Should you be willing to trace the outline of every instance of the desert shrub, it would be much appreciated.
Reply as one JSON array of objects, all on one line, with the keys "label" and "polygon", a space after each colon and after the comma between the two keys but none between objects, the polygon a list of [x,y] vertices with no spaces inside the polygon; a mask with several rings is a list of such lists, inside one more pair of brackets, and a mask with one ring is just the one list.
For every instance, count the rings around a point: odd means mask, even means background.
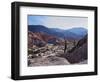
[{"label": "desert shrub", "polygon": [[33,54],[33,50],[32,49],[28,49],[28,54]]}]

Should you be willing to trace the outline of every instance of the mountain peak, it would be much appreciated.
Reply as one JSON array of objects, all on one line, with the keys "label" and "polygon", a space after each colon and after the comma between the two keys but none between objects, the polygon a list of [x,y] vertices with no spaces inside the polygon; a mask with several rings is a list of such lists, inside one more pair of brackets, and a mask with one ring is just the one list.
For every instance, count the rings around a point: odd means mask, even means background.
[{"label": "mountain peak", "polygon": [[42,32],[46,34],[50,35],[61,38],[65,38],[66,37],[68,39],[80,39],[87,34],[87,29],[80,27],[74,27],[70,29],[66,30],[61,29],[57,28],[49,28],[45,26],[41,25],[29,25],[28,27],[28,31],[30,31],[34,33],[35,31],[35,33],[38,32]]}]

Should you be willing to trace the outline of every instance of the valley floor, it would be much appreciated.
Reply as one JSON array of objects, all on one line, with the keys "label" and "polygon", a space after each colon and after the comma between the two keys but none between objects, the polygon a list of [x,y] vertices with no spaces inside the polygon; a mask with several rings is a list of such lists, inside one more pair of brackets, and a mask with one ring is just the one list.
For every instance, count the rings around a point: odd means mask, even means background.
[{"label": "valley floor", "polygon": [[[64,51],[64,46],[56,46],[58,45],[55,46],[51,44],[48,44],[44,47],[40,47],[40,48],[34,45],[33,48],[28,50],[29,54],[28,55],[28,65],[29,67],[36,66],[45,66],[60,65],[67,65],[71,64],[67,59],[63,57]],[[82,61],[76,64],[86,64],[87,62],[87,60],[83,61]],[[74,46],[69,45],[72,47]]]}]

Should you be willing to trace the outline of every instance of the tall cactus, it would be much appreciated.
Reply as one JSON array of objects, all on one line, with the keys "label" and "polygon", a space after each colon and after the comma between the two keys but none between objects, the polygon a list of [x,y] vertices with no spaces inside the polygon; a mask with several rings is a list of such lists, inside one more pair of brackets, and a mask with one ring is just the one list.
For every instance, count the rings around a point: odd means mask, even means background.
[{"label": "tall cactus", "polygon": [[73,40],[73,46],[76,46],[76,42],[77,41]]},{"label": "tall cactus", "polygon": [[67,41],[65,37],[64,38],[64,53],[66,53],[67,45]]}]

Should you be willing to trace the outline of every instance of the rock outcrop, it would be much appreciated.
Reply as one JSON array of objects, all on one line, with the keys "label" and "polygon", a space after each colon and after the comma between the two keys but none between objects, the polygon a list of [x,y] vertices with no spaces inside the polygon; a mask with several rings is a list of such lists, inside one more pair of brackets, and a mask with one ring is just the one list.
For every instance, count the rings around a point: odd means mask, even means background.
[{"label": "rock outcrop", "polygon": [[87,38],[87,34],[85,37],[78,41],[77,45],[71,49],[71,50],[64,54],[64,57],[71,63],[77,63],[81,62],[85,60],[87,60],[88,56],[88,49]]},{"label": "rock outcrop", "polygon": [[45,46],[47,43],[52,44],[56,44],[61,40],[57,38],[58,37],[53,36],[40,32],[38,32],[34,33],[29,31],[28,34],[28,46],[31,47],[33,46],[31,45],[35,45],[41,47]]}]

